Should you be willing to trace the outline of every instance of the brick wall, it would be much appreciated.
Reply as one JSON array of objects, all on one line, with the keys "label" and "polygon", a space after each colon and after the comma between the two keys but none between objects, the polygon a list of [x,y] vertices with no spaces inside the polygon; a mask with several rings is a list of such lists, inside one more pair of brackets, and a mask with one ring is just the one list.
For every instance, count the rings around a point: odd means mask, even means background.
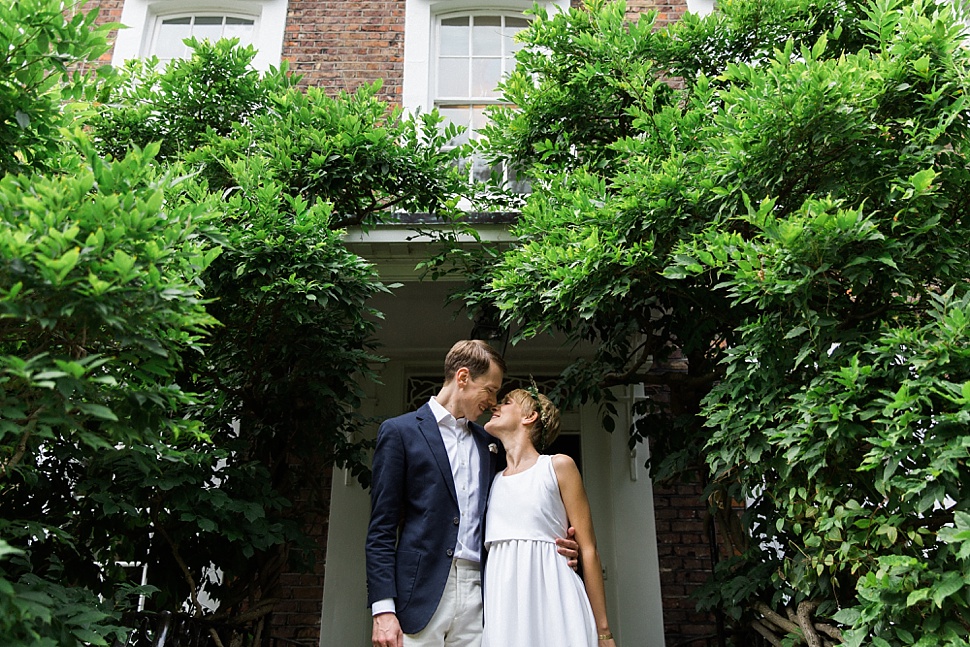
[{"label": "brick wall", "polygon": [[290,62],[290,70],[303,75],[303,85],[324,87],[330,94],[345,90],[352,92],[362,85],[380,79],[384,81],[381,98],[394,103],[400,103],[402,94],[405,0],[289,0],[283,58]]},{"label": "brick wall", "polygon": [[627,11],[628,15],[643,13],[654,10],[657,11],[656,28],[662,28],[681,19],[687,10],[686,0],[627,0]]},{"label": "brick wall", "polygon": [[[72,15],[79,11],[88,11],[98,8],[97,24],[102,25],[108,23],[120,23],[122,11],[124,4],[124,0],[89,0],[86,4],[82,5],[74,4],[70,4],[64,13],[67,15]],[[105,63],[110,63],[112,54],[112,49],[110,49],[102,55],[99,60]],[[109,36],[109,42],[113,43],[118,30],[113,30]]]},{"label": "brick wall", "polygon": [[279,590],[277,594],[280,599],[271,616],[269,635],[274,638],[281,639],[309,647],[314,647],[319,644],[327,547],[330,496],[332,489],[332,468],[328,468],[321,484],[323,491],[318,493],[313,507],[320,511],[316,514],[308,516],[303,529],[316,544],[314,568],[309,573],[285,567],[279,581]]},{"label": "brick wall", "polygon": [[708,536],[709,517],[706,503],[702,497],[703,487],[699,484],[680,484],[668,485],[654,484],[654,501],[666,646],[690,645],[697,646],[715,644],[716,624],[713,614],[698,612],[692,595],[710,575],[712,570],[711,545]]}]

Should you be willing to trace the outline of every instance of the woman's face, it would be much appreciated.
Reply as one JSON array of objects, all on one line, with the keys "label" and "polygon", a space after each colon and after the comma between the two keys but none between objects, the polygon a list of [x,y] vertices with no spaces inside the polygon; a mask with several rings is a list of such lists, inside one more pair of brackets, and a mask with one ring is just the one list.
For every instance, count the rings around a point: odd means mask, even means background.
[{"label": "woman's face", "polygon": [[492,415],[489,421],[485,425],[485,429],[494,435],[498,432],[515,430],[518,427],[522,419],[522,407],[510,395],[506,395],[501,402],[492,407]]}]

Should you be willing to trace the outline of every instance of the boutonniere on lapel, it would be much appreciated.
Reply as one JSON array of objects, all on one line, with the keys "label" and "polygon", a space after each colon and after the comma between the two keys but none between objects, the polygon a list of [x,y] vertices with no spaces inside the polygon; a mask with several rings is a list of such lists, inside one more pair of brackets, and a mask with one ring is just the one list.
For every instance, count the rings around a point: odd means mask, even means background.
[{"label": "boutonniere on lapel", "polygon": [[488,447],[489,452],[494,453],[492,454],[497,454],[498,451],[496,443],[490,443],[489,442]]}]

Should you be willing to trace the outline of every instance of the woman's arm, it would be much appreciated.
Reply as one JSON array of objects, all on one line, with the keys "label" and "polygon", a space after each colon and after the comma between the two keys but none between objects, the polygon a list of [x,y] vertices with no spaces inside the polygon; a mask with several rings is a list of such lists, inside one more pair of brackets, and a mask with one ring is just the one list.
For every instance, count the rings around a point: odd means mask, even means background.
[{"label": "woman's arm", "polygon": [[601,645],[612,645],[613,643],[607,617],[605,589],[600,558],[597,550],[589,503],[578,468],[572,458],[566,455],[559,454],[552,457],[553,466],[557,477],[569,524],[575,528],[575,539],[578,543],[584,583],[590,601],[599,636],[611,636],[600,640]]}]

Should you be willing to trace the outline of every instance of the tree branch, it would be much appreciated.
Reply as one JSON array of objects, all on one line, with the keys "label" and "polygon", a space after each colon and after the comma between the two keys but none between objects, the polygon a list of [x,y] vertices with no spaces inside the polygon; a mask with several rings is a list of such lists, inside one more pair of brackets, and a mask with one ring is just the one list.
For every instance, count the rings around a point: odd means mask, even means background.
[{"label": "tree branch", "polygon": [[789,633],[800,633],[800,629],[797,624],[785,618],[773,610],[762,602],[756,602],[753,606],[754,610],[762,614],[768,620],[783,630]]},{"label": "tree branch", "polygon": [[259,620],[263,618],[274,610],[276,603],[280,600],[277,598],[270,598],[259,601],[251,610],[239,614],[233,615],[231,611],[227,610],[225,614],[216,614],[212,618],[237,626],[242,626],[247,624],[252,621]]},{"label": "tree branch", "polygon": [[815,623],[814,626],[815,630],[828,636],[839,642],[843,640],[841,632],[838,628],[828,624],[822,623]]},{"label": "tree branch", "polygon": [[756,619],[751,621],[751,626],[770,643],[775,647],[782,647],[782,641],[767,627],[763,623]]},{"label": "tree branch", "polygon": [[[639,356],[631,367],[627,370],[621,373],[611,373],[607,374],[603,377],[602,381],[605,386],[612,386],[626,384],[630,383],[630,378],[637,375],[639,371],[653,355],[652,351],[653,347],[648,338],[640,346]],[[640,380],[634,380],[635,383]]]},{"label": "tree branch", "polygon": [[209,633],[213,641],[217,647],[224,647],[224,646],[215,628],[209,627]]},{"label": "tree branch", "polygon": [[0,477],[7,478],[11,469],[17,466],[22,460],[26,452],[29,440],[32,435],[38,417],[47,407],[41,406],[28,417],[25,422],[25,430],[18,442],[16,449],[11,457],[5,462],[0,470]]},{"label": "tree branch", "polygon": [[811,616],[813,611],[818,607],[818,602],[804,601],[798,605],[796,615],[798,624],[801,629],[808,647],[822,647],[822,642],[818,634],[814,629]]},{"label": "tree branch", "polygon": [[158,520],[157,515],[152,514],[155,527],[169,546],[174,558],[190,588],[190,594],[195,608],[194,617],[201,617],[201,605],[198,599],[197,586],[189,568],[182,558],[176,544],[163,526]]}]

